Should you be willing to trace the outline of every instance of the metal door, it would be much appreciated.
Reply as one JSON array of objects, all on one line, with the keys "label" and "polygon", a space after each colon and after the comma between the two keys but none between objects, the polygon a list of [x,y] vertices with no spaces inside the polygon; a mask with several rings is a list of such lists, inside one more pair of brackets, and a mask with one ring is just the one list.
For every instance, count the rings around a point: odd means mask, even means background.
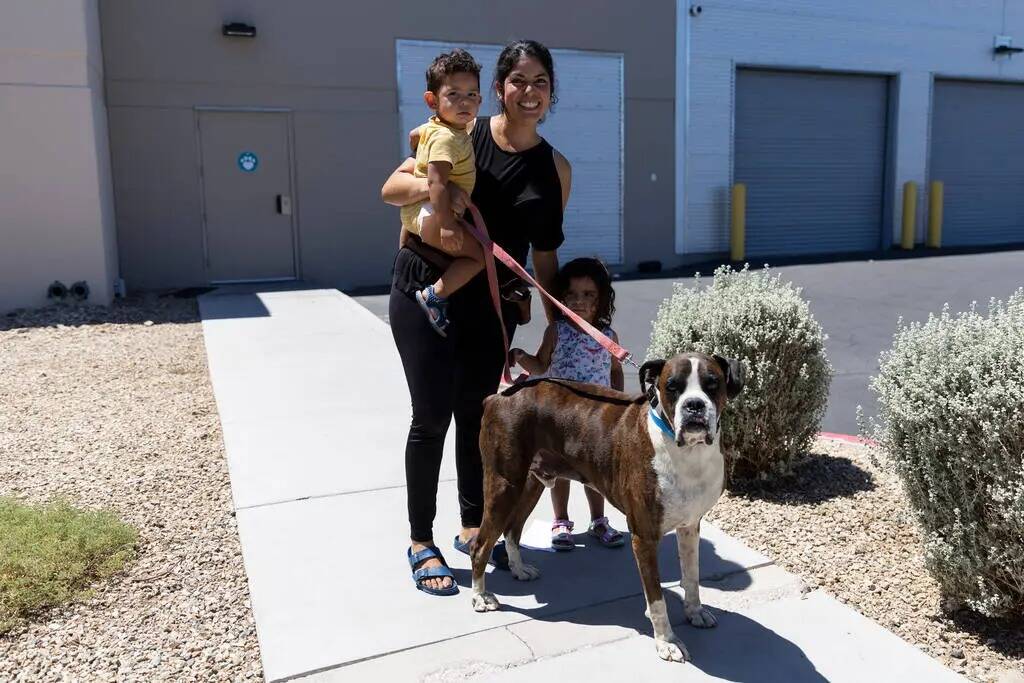
[{"label": "metal door", "polygon": [[205,241],[208,279],[212,282],[233,282],[286,280],[296,278],[294,214],[292,203],[292,164],[288,114],[283,112],[250,112],[201,110],[198,119],[201,155],[201,172],[204,207]]},{"label": "metal door", "polygon": [[887,133],[888,81],[886,77],[822,73],[781,72],[744,69],[737,71],[734,180],[748,184],[746,252],[750,256],[835,253],[874,251],[882,246],[882,237]]},{"label": "metal door", "polygon": [[930,178],[945,182],[941,246],[997,245],[1024,242],[1024,86],[1017,84],[938,80],[934,83]]}]

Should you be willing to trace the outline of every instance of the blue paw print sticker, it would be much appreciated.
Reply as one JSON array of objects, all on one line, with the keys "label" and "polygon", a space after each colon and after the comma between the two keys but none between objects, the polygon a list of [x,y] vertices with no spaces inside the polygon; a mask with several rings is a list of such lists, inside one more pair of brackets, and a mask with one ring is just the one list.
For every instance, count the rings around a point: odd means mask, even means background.
[{"label": "blue paw print sticker", "polygon": [[239,168],[244,172],[249,173],[255,171],[258,166],[259,162],[258,158],[255,153],[249,151],[245,151],[238,156],[237,163]]}]

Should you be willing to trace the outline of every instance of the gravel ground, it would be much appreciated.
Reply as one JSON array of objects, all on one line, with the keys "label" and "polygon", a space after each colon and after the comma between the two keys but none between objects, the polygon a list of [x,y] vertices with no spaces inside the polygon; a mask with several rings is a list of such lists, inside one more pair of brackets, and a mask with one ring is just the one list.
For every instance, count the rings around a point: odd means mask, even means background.
[{"label": "gravel ground", "polygon": [[151,298],[117,303],[113,308],[65,306],[0,318],[0,493],[38,502],[60,494],[85,507],[109,507],[141,531],[140,555],[123,573],[97,588],[88,600],[44,614],[37,623],[0,637],[0,681],[163,681],[262,680],[262,670],[231,499],[220,425],[208,376],[201,326],[194,300]]},{"label": "gravel ground", "polygon": [[[52,611],[36,623],[0,638],[0,680],[166,681],[260,680],[262,673],[235,522],[219,424],[194,300],[152,299],[120,302],[110,309],[65,306],[0,319],[0,493],[38,502],[61,494],[86,507],[111,507],[141,531],[139,559],[83,602]],[[726,493],[708,518],[803,578],[811,588],[822,588],[941,661],[977,681],[1024,681],[1024,623],[993,622],[968,613],[945,615],[939,609],[939,590],[924,569],[920,539],[895,477],[872,464],[863,446],[821,439],[817,453],[799,462],[791,479],[773,486],[751,486]]]},{"label": "gravel ground", "polygon": [[775,560],[778,565],[801,576],[812,589],[819,587],[974,681],[1024,681],[1024,619],[1015,623],[987,620],[973,613],[942,614],[938,586],[925,570],[920,536],[895,475],[872,464],[867,447],[821,438],[815,454],[800,460],[790,478],[772,486],[751,485],[727,492],[707,517],[715,524]]}]

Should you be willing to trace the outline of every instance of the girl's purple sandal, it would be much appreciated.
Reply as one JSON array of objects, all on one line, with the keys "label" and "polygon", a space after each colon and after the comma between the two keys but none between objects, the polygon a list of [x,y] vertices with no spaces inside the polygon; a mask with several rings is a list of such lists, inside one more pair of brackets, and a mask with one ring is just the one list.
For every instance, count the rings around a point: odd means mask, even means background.
[{"label": "girl's purple sandal", "polygon": [[571,520],[563,520],[555,519],[552,524],[552,529],[551,546],[554,550],[561,551],[568,551],[575,549],[575,542],[572,535],[574,524]]},{"label": "girl's purple sandal", "polygon": [[624,545],[624,538],[622,533],[611,527],[607,517],[602,517],[592,521],[588,530],[588,534],[596,538],[603,546],[611,548],[620,547]]}]

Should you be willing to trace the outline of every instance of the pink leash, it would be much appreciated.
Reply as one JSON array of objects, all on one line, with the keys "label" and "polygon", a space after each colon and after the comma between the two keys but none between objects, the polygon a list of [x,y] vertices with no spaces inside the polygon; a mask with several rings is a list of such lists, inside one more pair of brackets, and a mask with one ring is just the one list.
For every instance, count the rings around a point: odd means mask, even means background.
[{"label": "pink leash", "polygon": [[571,321],[595,340],[614,357],[621,362],[627,362],[638,368],[629,351],[605,335],[550,294],[513,258],[505,250],[490,239],[482,216],[475,205],[470,203],[469,207],[475,226],[462,220],[463,227],[471,232],[484,248],[486,271],[493,304],[501,325],[505,352],[505,360],[501,380],[508,384],[513,383],[508,362],[509,343],[501,310],[501,303],[494,259],[498,259],[518,276],[531,284],[565,315]]}]

